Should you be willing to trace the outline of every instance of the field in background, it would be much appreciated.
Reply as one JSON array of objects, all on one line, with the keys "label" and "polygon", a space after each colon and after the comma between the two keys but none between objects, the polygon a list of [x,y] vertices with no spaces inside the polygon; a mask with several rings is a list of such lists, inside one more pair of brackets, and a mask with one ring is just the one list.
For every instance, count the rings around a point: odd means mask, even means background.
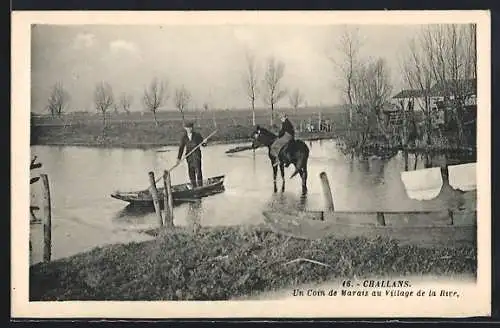
[{"label": "field in background", "polygon": [[[47,115],[41,116],[32,116],[31,127],[31,145],[81,145],[131,147],[156,146],[177,144],[181,136],[182,130],[182,114],[178,111],[162,111],[157,113],[158,126],[155,122],[151,112],[109,113],[106,117],[106,129],[103,131],[103,117],[97,113],[69,113],[58,119]],[[185,119],[194,122],[197,130],[206,136],[216,128],[218,132],[211,140],[217,142],[229,142],[249,140],[253,130],[251,110],[216,110],[212,111],[185,111]],[[302,130],[300,137],[309,138],[332,137],[344,131],[347,116],[341,107],[325,108],[301,108],[296,111],[290,109],[280,110],[286,112],[298,131]],[[269,128],[277,133],[280,124],[276,109],[273,129],[270,125],[271,111],[260,109],[255,112],[256,124]],[[323,121],[331,123],[332,130],[327,132],[317,132],[320,116]],[[306,131],[306,126],[310,124],[314,127],[314,131]]]}]

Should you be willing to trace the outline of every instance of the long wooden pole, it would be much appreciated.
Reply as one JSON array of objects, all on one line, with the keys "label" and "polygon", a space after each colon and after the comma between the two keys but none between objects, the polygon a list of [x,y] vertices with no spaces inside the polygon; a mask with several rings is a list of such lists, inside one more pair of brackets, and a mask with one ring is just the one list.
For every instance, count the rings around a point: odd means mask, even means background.
[{"label": "long wooden pole", "polygon": [[156,184],[154,176],[154,172],[149,172],[150,190],[153,200],[153,202],[159,226],[162,227],[163,225],[163,221],[160,206],[159,200],[158,191],[156,187]]},{"label": "long wooden pole", "polygon": [[170,172],[166,170],[165,170],[163,175],[164,179],[164,202],[165,222],[167,226],[167,227],[172,228],[174,224],[173,223],[173,201],[171,185],[171,181]]},{"label": "long wooden pole", "polygon": [[330,211],[334,211],[334,205],[332,193],[327,175],[325,172],[321,172],[319,176],[321,181],[323,192],[327,210]]},{"label": "long wooden pole", "polygon": [[43,186],[43,207],[44,211],[43,220],[44,245],[43,252],[43,262],[50,262],[51,258],[51,245],[52,247],[51,238],[51,202],[50,189],[48,177],[46,174],[40,174]]}]

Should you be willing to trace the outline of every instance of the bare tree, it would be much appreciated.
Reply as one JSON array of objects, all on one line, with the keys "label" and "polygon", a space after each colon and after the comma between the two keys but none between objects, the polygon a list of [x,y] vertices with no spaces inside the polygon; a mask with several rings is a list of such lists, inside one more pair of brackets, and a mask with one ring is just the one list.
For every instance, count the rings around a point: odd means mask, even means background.
[{"label": "bare tree", "polygon": [[209,104],[206,102],[204,102],[202,107],[203,107],[204,112],[208,112],[209,110]]},{"label": "bare tree", "polygon": [[[206,101],[203,105],[203,108],[205,112],[207,112],[211,111],[211,105],[207,102]],[[212,110],[212,121],[214,128],[217,128],[217,123],[215,113],[216,112]]]},{"label": "bare tree", "polygon": [[184,85],[183,85],[175,90],[175,103],[176,107],[180,112],[182,116],[182,120],[184,123],[185,119],[185,115],[184,112],[187,106],[188,106],[191,99],[191,95],[189,91],[186,89]]},{"label": "bare tree", "polygon": [[284,97],[286,92],[283,88],[282,90],[280,83],[284,75],[285,64],[281,61],[277,61],[274,57],[269,57],[267,64],[267,68],[264,77],[264,82],[263,98],[265,103],[270,106],[271,112],[271,117],[270,121],[272,126],[274,122],[274,108],[278,101]]},{"label": "bare tree", "polygon": [[349,114],[349,124],[350,126],[353,119],[354,99],[353,93],[356,71],[360,62],[360,52],[362,45],[361,37],[358,28],[345,28],[338,43],[337,48],[340,49],[341,59],[335,59],[335,55],[330,57],[331,62],[335,65],[337,71],[340,77],[339,87],[348,106]]},{"label": "bare tree", "polygon": [[384,105],[389,99],[392,91],[392,87],[390,81],[390,73],[385,60],[381,58],[372,60],[367,60],[367,63],[361,64],[360,63],[353,76],[352,85],[352,101],[358,117],[353,117],[353,123],[357,120],[358,128],[361,132],[361,140],[358,140],[358,146],[362,146],[370,137],[384,135],[387,139],[388,135],[381,121],[381,116]]},{"label": "bare tree", "polygon": [[[424,115],[425,126],[425,130],[427,137],[427,143],[430,144],[432,131],[431,100],[431,89],[434,82],[433,76],[429,63],[430,59],[429,54],[425,52],[424,48],[419,47],[416,39],[412,39],[410,42],[408,55],[403,64],[403,70],[406,82],[411,89],[418,90],[420,95],[424,103],[418,102]],[[406,115],[405,108],[403,107],[403,115]],[[409,110],[414,108],[407,108]]]},{"label": "bare tree", "polygon": [[47,108],[50,113],[53,117],[57,116],[60,117],[69,103],[70,99],[70,96],[63,86],[61,82],[58,82],[53,85],[50,96],[48,102]]},{"label": "bare tree", "polygon": [[203,115],[202,116],[202,121],[206,116],[205,114],[209,112],[210,108],[210,106],[208,102],[204,102],[202,105],[202,111]]},{"label": "bare tree", "polygon": [[160,107],[165,103],[168,98],[167,89],[167,82],[161,81],[156,77],[152,79],[150,84],[144,91],[143,102],[145,109],[151,111],[153,115],[156,126],[160,125],[157,120],[156,113],[159,107]]},{"label": "bare tree", "polygon": [[248,52],[246,54],[246,73],[243,80],[245,89],[248,97],[251,103],[252,113],[252,123],[255,127],[256,124],[255,115],[255,102],[259,93],[258,82],[258,78],[257,67],[255,57],[252,53]]},{"label": "bare tree", "polygon": [[293,92],[289,95],[289,101],[290,105],[294,108],[295,114],[297,114],[297,110],[300,105],[304,102],[304,98],[302,94],[298,88],[295,88]]},{"label": "bare tree", "polygon": [[468,66],[472,71],[470,75],[471,75],[472,79],[477,79],[477,32],[476,24],[470,24],[469,27],[468,31],[466,33],[469,35],[470,39],[468,43],[469,45],[468,49],[467,58],[471,60]]},{"label": "bare tree", "polygon": [[130,114],[130,109],[133,99],[132,95],[126,93],[122,93],[120,96],[119,102],[119,106],[125,113]]},{"label": "bare tree", "polygon": [[94,91],[94,101],[96,109],[101,112],[103,120],[103,127],[106,128],[106,114],[109,109],[113,107],[114,101],[114,97],[112,88],[109,83],[103,81],[97,84]]}]

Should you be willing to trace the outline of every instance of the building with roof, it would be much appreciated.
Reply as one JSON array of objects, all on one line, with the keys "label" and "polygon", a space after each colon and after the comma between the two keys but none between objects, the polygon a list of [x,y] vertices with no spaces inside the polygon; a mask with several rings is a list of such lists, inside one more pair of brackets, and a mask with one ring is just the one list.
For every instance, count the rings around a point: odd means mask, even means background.
[{"label": "building with roof", "polygon": [[[455,95],[462,95],[465,99],[465,106],[476,106],[477,83],[477,79],[469,79],[461,80],[448,80],[444,82],[439,82],[433,85],[430,90],[430,104],[431,110],[434,110],[445,105],[441,102],[444,102],[445,96],[453,100]],[[425,107],[425,99],[423,90],[413,89],[403,89],[392,98],[392,103],[407,110],[409,102],[413,102],[413,109],[416,111],[422,111]]]}]

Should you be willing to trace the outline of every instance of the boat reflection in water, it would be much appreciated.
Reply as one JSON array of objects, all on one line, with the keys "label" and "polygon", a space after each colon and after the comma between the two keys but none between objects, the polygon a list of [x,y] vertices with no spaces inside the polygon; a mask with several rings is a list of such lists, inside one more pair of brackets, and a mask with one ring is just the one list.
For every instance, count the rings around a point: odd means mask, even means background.
[{"label": "boat reflection in water", "polygon": [[202,200],[200,199],[188,203],[187,215],[186,218],[188,229],[189,229],[194,233],[196,234],[200,230],[203,216],[203,211]]}]

